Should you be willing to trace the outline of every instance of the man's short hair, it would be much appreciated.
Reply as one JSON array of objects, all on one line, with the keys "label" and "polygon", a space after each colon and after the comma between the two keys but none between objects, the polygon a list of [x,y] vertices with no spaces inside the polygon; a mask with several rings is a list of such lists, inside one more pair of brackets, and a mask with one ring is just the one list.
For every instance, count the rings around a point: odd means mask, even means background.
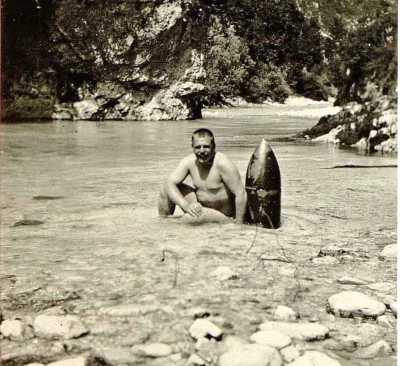
[{"label": "man's short hair", "polygon": [[210,137],[211,137],[211,142],[213,147],[217,146],[216,145],[213,133],[212,132],[212,131],[206,128],[200,128],[196,130],[195,130],[192,135],[192,145],[193,147],[194,140],[194,136],[197,135],[200,137],[202,137],[206,135]]}]

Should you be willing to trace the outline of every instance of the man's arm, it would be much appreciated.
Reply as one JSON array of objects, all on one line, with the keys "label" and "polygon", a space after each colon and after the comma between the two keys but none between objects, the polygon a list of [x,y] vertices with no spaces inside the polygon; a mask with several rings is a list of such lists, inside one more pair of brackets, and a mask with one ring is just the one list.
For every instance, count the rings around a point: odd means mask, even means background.
[{"label": "man's arm", "polygon": [[223,156],[219,163],[220,172],[222,180],[226,184],[229,189],[235,196],[236,222],[238,225],[243,223],[246,210],[247,199],[247,195],[237,167],[225,156]]},{"label": "man's arm", "polygon": [[191,157],[186,157],[181,161],[175,169],[167,178],[164,185],[164,190],[170,200],[181,208],[184,212],[188,213],[192,216],[201,216],[201,206],[197,203],[189,203],[182,194],[177,186],[184,181],[189,174],[189,161]]}]

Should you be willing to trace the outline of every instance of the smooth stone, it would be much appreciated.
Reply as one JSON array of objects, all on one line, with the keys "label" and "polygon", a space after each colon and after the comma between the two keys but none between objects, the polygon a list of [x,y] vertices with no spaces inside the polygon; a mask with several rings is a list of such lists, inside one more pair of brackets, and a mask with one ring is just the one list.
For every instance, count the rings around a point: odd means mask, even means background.
[{"label": "smooth stone", "polygon": [[289,307],[279,305],[275,311],[274,316],[274,320],[288,322],[294,322],[296,321],[298,317],[295,311]]},{"label": "smooth stone", "polygon": [[289,363],[294,361],[295,360],[300,357],[300,354],[297,348],[291,345],[289,346],[284,348],[280,350],[280,353],[285,363]]},{"label": "smooth stone", "polygon": [[129,348],[121,347],[103,347],[94,351],[93,354],[104,361],[106,365],[118,365],[122,364],[127,365],[137,365],[138,360],[133,354]]},{"label": "smooth stone", "polygon": [[355,285],[365,285],[369,283],[370,282],[358,278],[345,276],[338,279],[338,282],[342,284]]},{"label": "smooth stone", "polygon": [[62,360],[54,362],[47,364],[47,366],[85,366],[86,364],[86,359],[83,357],[77,357],[75,358]]},{"label": "smooth stone", "polygon": [[205,337],[211,337],[217,339],[221,337],[223,333],[221,329],[213,323],[210,321],[206,319],[196,319],[192,324],[189,329],[189,334],[190,332],[191,337],[197,340],[202,338]]},{"label": "smooth stone", "polygon": [[250,340],[255,343],[258,344],[265,344],[279,350],[291,344],[291,339],[288,335],[275,331],[269,330],[271,331],[261,331],[257,332],[250,336]]},{"label": "smooth stone", "polygon": [[338,316],[347,317],[355,316],[359,316],[376,317],[385,313],[386,307],[383,303],[373,299],[366,295],[362,293],[354,291],[346,291],[331,296],[328,301],[330,308],[331,312]]},{"label": "smooth stone", "polygon": [[40,315],[35,318],[33,324],[34,330],[37,337],[48,339],[67,339],[76,338],[83,335],[88,333],[89,331],[79,317],[71,315],[60,316],[50,315]]},{"label": "smooth stone", "polygon": [[186,363],[186,366],[206,366],[207,364],[207,362],[202,358],[196,354],[192,354],[188,359]]},{"label": "smooth stone", "polygon": [[321,340],[325,339],[329,332],[329,329],[325,326],[320,324],[314,323],[297,323],[277,322],[269,321],[263,323],[258,326],[259,330],[270,331],[275,331],[280,332],[289,336],[290,338],[299,340],[308,341]]},{"label": "smooth stone", "polygon": [[282,366],[282,359],[279,353],[275,348],[264,345],[254,344],[250,344],[240,347],[231,349],[227,352],[222,355],[219,360],[218,366]]},{"label": "smooth stone", "polygon": [[377,357],[381,357],[388,356],[392,353],[392,350],[389,344],[384,340],[379,340],[379,341],[369,346],[362,348],[357,349],[356,351],[352,353],[353,356],[358,358],[365,359],[372,359]]},{"label": "smooth stone", "polygon": [[397,258],[397,244],[391,244],[384,247],[379,256],[381,257],[388,258]]},{"label": "smooth stone", "polygon": [[338,361],[333,359],[325,354],[321,352],[315,351],[306,351],[305,354],[293,362],[288,364],[288,366],[341,366],[341,365]]},{"label": "smooth stone", "polygon": [[238,279],[239,277],[240,276],[236,273],[230,268],[226,266],[222,266],[217,268],[211,273],[211,277],[215,277],[217,279],[221,281]]},{"label": "smooth stone", "polygon": [[136,355],[142,356],[153,357],[151,358],[164,357],[168,356],[172,353],[172,349],[169,345],[161,343],[148,343],[150,344],[135,345],[131,347],[131,352]]}]

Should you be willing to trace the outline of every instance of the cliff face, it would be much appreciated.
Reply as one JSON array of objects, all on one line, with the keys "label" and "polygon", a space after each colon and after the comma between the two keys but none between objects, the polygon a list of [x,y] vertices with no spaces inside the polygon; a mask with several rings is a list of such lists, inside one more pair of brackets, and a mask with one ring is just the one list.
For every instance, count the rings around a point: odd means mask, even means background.
[{"label": "cliff face", "polygon": [[[204,79],[203,58],[201,51],[201,43],[206,31],[204,25],[197,21],[195,8],[189,2],[185,4],[180,1],[141,1],[129,2],[125,1],[101,2],[94,1],[80,2],[72,0],[62,2],[56,11],[54,24],[55,30],[52,37],[58,57],[59,65],[69,71],[64,91],[60,96],[61,103],[57,105],[52,118],[95,119],[122,119],[135,120],[188,119],[202,116],[198,98],[204,88],[201,83]],[[72,87],[75,100],[68,100],[67,93],[72,79],[76,81]]]},{"label": "cliff face", "polygon": [[[41,22],[40,15],[44,8],[50,13],[47,23],[38,24],[45,29],[38,36],[38,49],[44,48],[46,41],[51,54],[47,56],[44,51],[42,58],[49,60],[43,67],[42,74],[51,68],[55,76],[53,80],[47,79],[49,87],[57,97],[54,110],[51,117],[57,119],[126,119],[133,120],[188,119],[201,117],[201,107],[199,98],[204,88],[202,83],[204,79],[203,56],[201,49],[206,32],[206,20],[202,19],[199,5],[192,1],[90,1],[66,0],[57,4],[47,3],[40,7],[31,9],[37,14],[36,21]],[[6,105],[8,95],[14,102],[21,98],[13,93],[14,89],[6,88]],[[5,3],[5,12],[12,10],[11,0]],[[31,75],[29,82],[35,84]],[[25,85],[26,90],[32,85]],[[13,64],[11,60],[6,65]]]}]

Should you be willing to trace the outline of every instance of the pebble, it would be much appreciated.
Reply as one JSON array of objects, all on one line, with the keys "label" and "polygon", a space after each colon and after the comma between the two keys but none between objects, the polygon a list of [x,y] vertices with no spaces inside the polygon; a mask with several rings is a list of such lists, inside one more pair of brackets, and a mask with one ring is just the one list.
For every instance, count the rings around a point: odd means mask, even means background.
[{"label": "pebble", "polygon": [[293,339],[308,341],[321,340],[325,339],[329,332],[329,329],[325,326],[321,324],[313,323],[299,323],[277,322],[270,321],[262,323],[258,326],[259,330],[270,331],[275,331],[280,332],[287,335]]},{"label": "pebble", "polygon": [[52,339],[69,339],[78,337],[88,333],[89,331],[81,320],[77,316],[69,315],[62,316],[48,315],[40,315],[35,318],[33,324],[34,330],[37,337],[41,338]]},{"label": "pebble", "polygon": [[211,337],[217,339],[221,337],[223,333],[221,329],[213,323],[210,321],[206,319],[196,319],[192,324],[189,329],[189,334],[190,332],[191,337],[197,340],[204,337]]},{"label": "pebble", "polygon": [[293,322],[297,321],[298,317],[298,316],[294,310],[289,307],[279,305],[276,310],[273,317],[274,319],[275,320],[287,322]]},{"label": "pebble", "polygon": [[219,360],[219,366],[282,366],[282,359],[279,353],[275,348],[266,345],[252,344],[249,345],[245,345],[241,347],[231,349],[227,352],[222,355]]},{"label": "pebble", "polygon": [[397,244],[392,244],[385,246],[383,250],[381,252],[379,256],[385,258],[397,258]]},{"label": "pebble", "polygon": [[131,347],[131,352],[136,355],[142,356],[153,357],[151,358],[164,357],[168,356],[172,353],[172,349],[169,345],[161,343],[147,343],[149,344],[135,345]]},{"label": "pebble", "polygon": [[257,332],[250,336],[250,340],[255,343],[260,344],[265,344],[279,350],[291,344],[291,339],[288,335],[275,331],[271,330],[269,331],[261,331]]},{"label": "pebble", "polygon": [[224,266],[223,266],[216,268],[211,274],[211,276],[216,278],[221,281],[230,280],[234,280],[239,278],[239,275],[233,271],[230,267]]},{"label": "pebble", "polygon": [[292,362],[301,356],[297,348],[291,345],[289,346],[284,348],[280,350],[280,353],[284,361],[284,362],[288,363]]},{"label": "pebble", "polygon": [[205,360],[196,354],[192,354],[188,359],[186,365],[187,366],[206,366],[207,364]]},{"label": "pebble", "polygon": [[75,358],[62,360],[54,362],[47,364],[47,366],[85,366],[86,364],[86,359],[83,357],[77,357]]},{"label": "pebble", "polygon": [[345,276],[338,279],[338,282],[342,284],[355,285],[365,285],[369,283],[370,282],[358,278]]},{"label": "pebble", "polygon": [[305,354],[293,362],[288,364],[288,366],[341,366],[341,364],[336,360],[335,360],[323,353],[318,351],[306,351]]},{"label": "pebble", "polygon": [[357,316],[361,315],[365,317],[376,317],[385,313],[386,307],[383,303],[373,299],[366,295],[362,293],[354,291],[346,291],[331,296],[328,301],[328,303],[331,312],[338,316],[346,317]]},{"label": "pebble", "polygon": [[352,353],[353,356],[358,358],[365,359],[372,359],[378,357],[382,357],[390,355],[392,352],[392,350],[389,344],[384,340],[379,340],[379,341],[369,346],[357,349],[356,351]]}]

